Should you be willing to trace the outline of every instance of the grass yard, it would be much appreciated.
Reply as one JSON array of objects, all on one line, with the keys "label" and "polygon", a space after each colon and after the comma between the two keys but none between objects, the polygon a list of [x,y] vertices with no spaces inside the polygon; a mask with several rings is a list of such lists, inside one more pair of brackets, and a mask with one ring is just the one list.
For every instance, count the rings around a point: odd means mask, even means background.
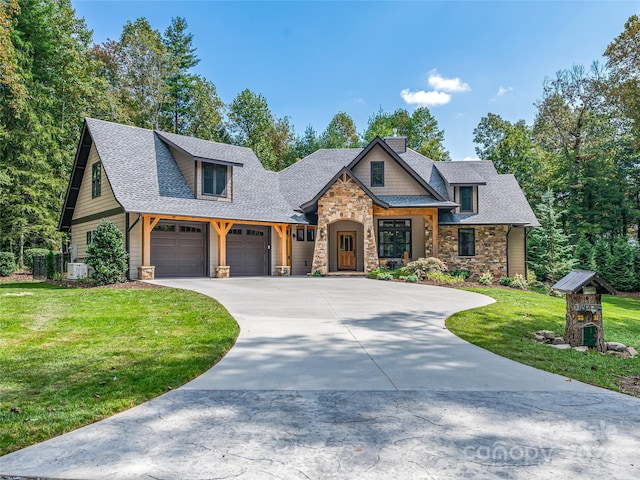
[{"label": "grass yard", "polygon": [[239,332],[236,322],[220,304],[208,297],[189,291],[166,289],[97,289],[65,288],[37,282],[0,282],[0,456],[107,417],[153,398],[194,378],[218,362],[232,346]]},{"label": "grass yard", "polygon": [[[469,290],[495,298],[496,303],[488,306],[455,314],[447,320],[446,325],[450,331],[473,344],[515,361],[570,378],[616,391],[621,391],[620,382],[623,377],[640,375],[640,357],[625,359],[592,351],[583,353],[572,350],[561,350],[533,341],[533,332],[545,329],[564,334],[566,304],[564,299],[535,293],[504,289],[478,288]],[[640,349],[640,300],[606,295],[603,298],[603,322],[606,341],[616,341]]]}]

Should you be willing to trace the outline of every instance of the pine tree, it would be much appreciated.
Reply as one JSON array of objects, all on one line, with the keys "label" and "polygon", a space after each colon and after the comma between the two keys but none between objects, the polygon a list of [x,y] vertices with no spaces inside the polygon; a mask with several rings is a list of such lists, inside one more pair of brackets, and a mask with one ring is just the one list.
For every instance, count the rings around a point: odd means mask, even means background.
[{"label": "pine tree", "polygon": [[596,242],[594,248],[593,259],[594,269],[599,276],[609,282],[611,278],[611,265],[612,259],[610,243],[606,239],[601,239]]},{"label": "pine tree", "polygon": [[634,249],[634,267],[635,287],[635,291],[640,291],[640,244],[637,244]]},{"label": "pine tree", "polygon": [[625,237],[618,237],[613,244],[611,276],[610,281],[611,285],[618,290],[623,291],[631,291],[635,288],[634,265],[634,256],[632,248]]},{"label": "pine tree", "polygon": [[576,247],[574,257],[576,261],[576,268],[590,271],[594,271],[593,254],[593,245],[589,242],[584,234],[580,234]]},{"label": "pine tree", "polygon": [[569,242],[569,238],[560,227],[560,217],[562,212],[556,210],[554,193],[548,189],[542,196],[542,202],[537,206],[538,216],[542,227],[533,230],[530,237],[531,241],[529,253],[529,265],[540,279],[547,280],[553,283],[569,272],[576,265],[571,253],[572,248]]}]

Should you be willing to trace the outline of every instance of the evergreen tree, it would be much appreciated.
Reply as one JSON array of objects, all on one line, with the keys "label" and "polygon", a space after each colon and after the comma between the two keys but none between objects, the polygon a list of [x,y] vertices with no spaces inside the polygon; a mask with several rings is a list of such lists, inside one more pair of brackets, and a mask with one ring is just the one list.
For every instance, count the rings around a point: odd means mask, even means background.
[{"label": "evergreen tree", "polygon": [[575,266],[575,261],[572,257],[569,239],[560,226],[560,218],[563,212],[556,210],[554,193],[548,189],[543,195],[541,203],[537,207],[537,215],[542,227],[533,230],[530,236],[531,240],[528,262],[531,269],[535,272],[537,277],[543,280],[547,280],[553,283],[569,272]]},{"label": "evergreen tree", "polygon": [[634,267],[635,287],[634,287],[636,291],[640,291],[640,244],[636,244],[634,248]]},{"label": "evergreen tree", "polygon": [[95,269],[92,277],[95,283],[99,285],[104,285],[126,281],[126,272],[128,268],[128,255],[126,251],[123,238],[123,234],[113,222],[107,219],[103,219],[97,226],[92,241],[87,247],[87,252],[86,263]]},{"label": "evergreen tree", "polygon": [[623,291],[633,291],[636,283],[634,272],[634,256],[632,248],[625,237],[619,237],[614,241],[612,250],[611,277],[607,279],[612,286],[618,290]]},{"label": "evergreen tree", "polygon": [[590,271],[594,271],[593,254],[593,245],[589,242],[584,234],[581,234],[576,245],[575,253],[574,257],[576,261],[576,268]]},{"label": "evergreen tree", "polygon": [[607,281],[611,280],[611,268],[612,256],[610,243],[604,239],[600,239],[595,243],[593,257],[594,269],[598,275]]}]

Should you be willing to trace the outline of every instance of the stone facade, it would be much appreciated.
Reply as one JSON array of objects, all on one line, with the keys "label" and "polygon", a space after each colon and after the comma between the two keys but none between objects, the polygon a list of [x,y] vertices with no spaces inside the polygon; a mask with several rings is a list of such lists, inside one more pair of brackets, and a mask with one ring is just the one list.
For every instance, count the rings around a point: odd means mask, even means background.
[{"label": "stone facade", "polygon": [[318,215],[317,236],[315,244],[312,268],[312,273],[318,272],[324,275],[329,273],[329,256],[338,254],[329,250],[329,225],[340,220],[349,220],[363,224],[364,234],[364,252],[356,252],[357,255],[363,255],[364,270],[368,272],[378,267],[378,260],[373,218],[373,203],[370,197],[347,175],[343,174],[327,191],[318,202]]},{"label": "stone facade", "polygon": [[230,266],[216,266],[215,269],[215,278],[230,278]]},{"label": "stone facade", "polygon": [[[470,270],[474,276],[489,271],[497,278],[507,275],[507,237],[508,225],[456,226],[440,225],[439,230],[439,253],[438,258],[445,262],[449,270],[460,269]],[[475,256],[458,256],[458,232],[458,228],[475,228]]]},{"label": "stone facade", "polygon": [[155,266],[139,266],[138,269],[138,279],[141,280],[154,280],[155,278]]}]

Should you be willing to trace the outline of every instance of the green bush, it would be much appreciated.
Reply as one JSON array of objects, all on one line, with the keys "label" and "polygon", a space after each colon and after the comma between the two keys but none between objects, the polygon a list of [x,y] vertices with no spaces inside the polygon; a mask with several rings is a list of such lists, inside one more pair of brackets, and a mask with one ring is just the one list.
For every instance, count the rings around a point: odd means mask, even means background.
[{"label": "green bush", "polygon": [[493,280],[493,276],[491,272],[487,271],[483,273],[478,277],[478,281],[480,284],[488,286],[492,284]]},{"label": "green bush", "polygon": [[56,266],[55,257],[53,251],[49,251],[46,257],[46,275],[47,279],[54,279],[56,276]]},{"label": "green bush", "polygon": [[376,277],[379,280],[391,280],[394,278],[393,274],[386,272],[380,272],[382,273],[378,273]]},{"label": "green bush", "polygon": [[28,271],[33,272],[33,257],[37,256],[41,256],[45,257],[49,254],[49,250],[45,248],[31,248],[29,249],[25,249],[23,253],[23,258],[24,266]]},{"label": "green bush", "polygon": [[411,262],[405,267],[401,268],[401,275],[416,275],[421,280],[427,279],[426,278],[427,273],[431,273],[436,272],[440,273],[448,271],[445,263],[434,257],[430,257],[426,258],[421,258],[415,261]]},{"label": "green bush", "polygon": [[511,286],[512,279],[509,277],[504,276],[506,277],[501,277],[499,281],[499,284],[503,286]]},{"label": "green bush", "polygon": [[418,281],[418,277],[415,275],[409,275],[405,277],[405,281],[409,283],[417,283]]},{"label": "green bush", "polygon": [[528,290],[529,287],[527,281],[524,277],[524,276],[518,273],[516,273],[511,279],[510,285],[508,285],[512,288],[515,288],[523,290]]},{"label": "green bush", "polygon": [[17,267],[13,253],[9,252],[0,252],[0,276],[9,276],[17,270]]},{"label": "green bush", "polygon": [[464,269],[455,269],[449,273],[453,276],[459,276],[463,277],[464,280],[466,280],[470,277],[472,273],[470,270]]},{"label": "green bush", "polygon": [[118,228],[111,220],[103,219],[97,226],[92,241],[87,247],[87,252],[86,263],[94,269],[92,277],[95,283],[99,285],[104,285],[126,281],[126,276],[128,255],[125,249],[122,232]]},{"label": "green bush", "polygon": [[443,283],[452,285],[462,283],[464,282],[464,278],[461,276],[457,276],[449,275],[445,273],[441,272],[429,272],[425,274],[425,279],[431,281]]}]

